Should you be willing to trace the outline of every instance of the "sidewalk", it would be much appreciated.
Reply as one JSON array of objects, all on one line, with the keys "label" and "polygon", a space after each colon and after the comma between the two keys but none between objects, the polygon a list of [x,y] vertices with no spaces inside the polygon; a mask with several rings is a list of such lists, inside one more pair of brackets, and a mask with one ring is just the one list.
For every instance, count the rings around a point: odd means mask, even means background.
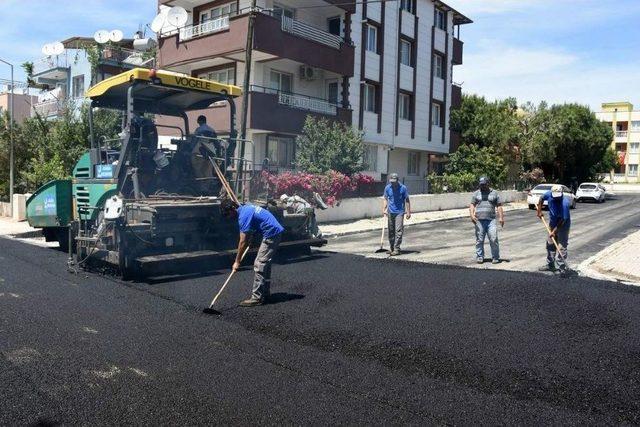
[{"label": "sidewalk", "polygon": [[9,217],[0,217],[0,236],[11,236],[19,234],[28,233],[41,233],[40,229],[37,229],[30,227],[27,221],[16,221]]},{"label": "sidewalk", "polygon": [[578,268],[580,272],[587,276],[598,279],[612,280],[616,280],[628,283],[634,285],[640,285],[640,230],[615,243],[582,263]]},{"label": "sidewalk", "polygon": [[[382,224],[381,217],[357,220],[352,222],[326,223],[319,224],[319,227],[325,237],[329,238],[375,230],[380,230]],[[469,215],[469,208],[463,208],[439,211],[412,213],[411,220],[405,220],[405,226],[415,225],[430,222],[464,217]],[[526,201],[506,203],[503,208],[505,212],[514,210],[527,209],[528,207]]]}]

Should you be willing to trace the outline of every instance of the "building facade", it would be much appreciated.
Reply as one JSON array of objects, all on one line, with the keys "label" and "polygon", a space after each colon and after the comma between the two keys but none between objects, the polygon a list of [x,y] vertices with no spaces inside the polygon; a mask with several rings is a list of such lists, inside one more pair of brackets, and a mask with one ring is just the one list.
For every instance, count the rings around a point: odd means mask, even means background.
[{"label": "building facade", "polygon": [[[13,101],[14,109],[13,113],[14,121],[20,124],[27,118],[31,116],[32,107],[37,101],[37,97],[29,94],[27,90],[16,89],[13,93]],[[10,84],[6,91],[0,92],[0,115],[11,111],[11,103],[12,93],[11,95]]]},{"label": "building facade", "polygon": [[633,104],[626,102],[619,102],[615,103],[606,103],[602,104],[602,110],[595,115],[602,121],[610,125],[614,132],[614,139],[610,145],[617,152],[620,165],[614,170],[610,172],[609,176],[604,177],[609,181],[619,183],[640,183],[638,169],[640,162],[640,111],[634,111]]},{"label": "building facade", "polygon": [[82,37],[73,37],[63,41],[64,52],[58,55],[51,55],[40,58],[33,62],[33,82],[41,89],[33,106],[32,115],[38,114],[45,118],[57,118],[65,108],[78,108],[83,104],[85,91],[93,84],[143,63],[140,53],[133,50],[133,39],[126,39],[121,42],[100,50],[98,55],[95,73],[92,72],[89,50],[96,45],[92,38]]},{"label": "building facade", "polygon": [[[341,121],[363,132],[366,145],[365,160],[371,175],[383,180],[388,172],[398,172],[408,184],[423,187],[425,173],[436,168],[439,157],[448,153],[455,141],[448,129],[450,108],[460,104],[460,87],[452,84],[453,65],[462,64],[462,43],[454,32],[471,21],[442,2],[430,0],[408,0],[384,2],[363,2],[291,0],[258,0],[259,11],[255,20],[248,110],[247,135],[254,143],[247,155],[257,165],[265,158],[280,169],[292,168],[295,157],[295,136],[300,133],[307,115]],[[164,27],[159,36],[158,65],[162,68],[238,85],[243,82],[250,1],[159,0],[159,11],[175,6],[183,6],[189,13],[189,22],[182,28]],[[202,113],[221,134],[229,131],[228,112],[217,107],[193,113],[191,119]],[[172,118],[160,118],[161,124],[179,124]],[[236,103],[239,112],[242,100]]]}]

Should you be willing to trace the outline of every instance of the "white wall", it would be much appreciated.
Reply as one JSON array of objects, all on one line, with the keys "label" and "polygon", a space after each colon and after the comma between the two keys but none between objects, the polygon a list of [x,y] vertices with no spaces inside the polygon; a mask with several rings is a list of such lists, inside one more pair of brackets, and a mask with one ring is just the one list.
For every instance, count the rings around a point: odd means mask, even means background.
[{"label": "white wall", "polygon": [[[340,206],[335,207],[324,210],[316,210],[316,215],[319,223],[334,222],[358,219],[379,217],[382,207],[382,197],[373,197],[371,198],[362,198],[346,199],[341,202]],[[472,193],[449,193],[447,194],[439,194],[417,195],[410,196],[411,204],[411,209],[413,213],[420,212],[435,211],[464,208],[468,206],[471,198]],[[513,191],[501,191],[500,194],[504,203],[516,201],[525,200],[526,194],[521,192]]]}]

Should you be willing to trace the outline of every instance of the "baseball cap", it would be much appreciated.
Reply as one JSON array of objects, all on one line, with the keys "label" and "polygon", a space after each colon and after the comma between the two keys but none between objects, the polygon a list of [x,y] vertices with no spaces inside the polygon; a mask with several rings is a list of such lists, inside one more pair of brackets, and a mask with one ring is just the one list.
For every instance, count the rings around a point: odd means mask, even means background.
[{"label": "baseball cap", "polygon": [[489,183],[489,179],[486,177],[484,176],[479,178],[479,183],[480,185],[487,184]]},{"label": "baseball cap", "polygon": [[563,194],[563,190],[561,185],[556,184],[551,187],[551,191],[552,197],[557,198],[562,196]]},{"label": "baseball cap", "polygon": [[389,177],[389,182],[398,182],[398,174],[396,173],[391,173]]}]

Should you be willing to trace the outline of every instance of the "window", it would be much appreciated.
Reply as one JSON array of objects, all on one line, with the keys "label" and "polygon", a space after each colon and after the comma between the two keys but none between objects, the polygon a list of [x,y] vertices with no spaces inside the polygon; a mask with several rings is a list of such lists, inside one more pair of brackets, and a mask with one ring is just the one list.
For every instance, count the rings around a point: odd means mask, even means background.
[{"label": "window", "polygon": [[633,143],[630,143],[629,153],[633,153],[636,154],[640,152],[640,143],[636,143],[632,142]]},{"label": "window", "polygon": [[342,21],[340,16],[329,18],[328,17],[327,22],[328,32],[337,36],[341,36],[341,29]]},{"label": "window", "polygon": [[289,8],[285,6],[274,3],[274,9],[273,7],[274,15],[275,16],[280,18],[283,16],[289,18],[294,19],[295,14],[294,9]]},{"label": "window", "polygon": [[403,10],[404,10],[410,13],[413,13],[413,0],[401,0],[400,3],[400,9]]},{"label": "window", "polygon": [[434,55],[434,76],[438,78],[444,79],[444,59],[441,55],[435,54]]},{"label": "window", "polygon": [[232,2],[224,5],[218,6],[209,10],[200,13],[200,23],[203,23],[212,20],[218,19],[223,17],[227,17],[236,13],[237,11],[237,6],[236,2]]},{"label": "window", "polygon": [[293,168],[293,164],[295,159],[295,140],[291,137],[282,137],[269,135],[267,138],[267,157],[272,165],[285,168]]},{"label": "window", "polygon": [[400,63],[408,66],[412,66],[412,43],[409,41],[405,40],[401,40],[400,45]]},{"label": "window", "polygon": [[327,99],[330,103],[337,104],[338,102],[339,89],[339,85],[337,81],[329,81],[327,84]]},{"label": "window", "polygon": [[272,89],[283,92],[292,92],[292,75],[287,73],[279,72],[280,71],[271,70],[270,75],[270,84]]},{"label": "window", "polygon": [[364,144],[363,162],[365,165],[365,170],[372,171],[377,171],[378,146],[372,145]]},{"label": "window", "polygon": [[435,12],[435,26],[440,29],[446,31],[447,27],[446,22],[446,13],[440,9],[436,9]]},{"label": "window", "polygon": [[440,104],[434,103],[432,105],[432,124],[433,126],[442,127],[441,107]]},{"label": "window", "polygon": [[407,171],[408,175],[412,175],[415,176],[419,175],[419,163],[420,155],[418,152],[410,151],[408,154],[408,164]]},{"label": "window", "polygon": [[403,94],[399,94],[398,111],[398,118],[406,120],[411,120],[411,96],[407,94]]},{"label": "window", "polygon": [[376,86],[369,84],[365,84],[364,93],[364,107],[365,111],[373,112],[377,112],[376,103]]},{"label": "window", "polygon": [[628,176],[633,177],[637,177],[638,175],[638,165],[636,164],[629,164],[628,167]]},{"label": "window", "polygon": [[84,75],[77,75],[79,76],[74,76],[72,80],[72,96],[75,98],[80,98],[84,96],[85,89],[84,80]]},{"label": "window", "polygon": [[200,78],[202,78],[224,84],[235,84],[235,69],[232,67],[223,69],[209,72],[199,75]]},{"label": "window", "polygon": [[631,124],[631,129],[634,131],[640,131],[640,121],[632,121]]},{"label": "window", "polygon": [[374,25],[367,24],[365,34],[366,35],[365,42],[365,49],[372,52],[376,53],[378,52],[377,45],[377,29]]}]

